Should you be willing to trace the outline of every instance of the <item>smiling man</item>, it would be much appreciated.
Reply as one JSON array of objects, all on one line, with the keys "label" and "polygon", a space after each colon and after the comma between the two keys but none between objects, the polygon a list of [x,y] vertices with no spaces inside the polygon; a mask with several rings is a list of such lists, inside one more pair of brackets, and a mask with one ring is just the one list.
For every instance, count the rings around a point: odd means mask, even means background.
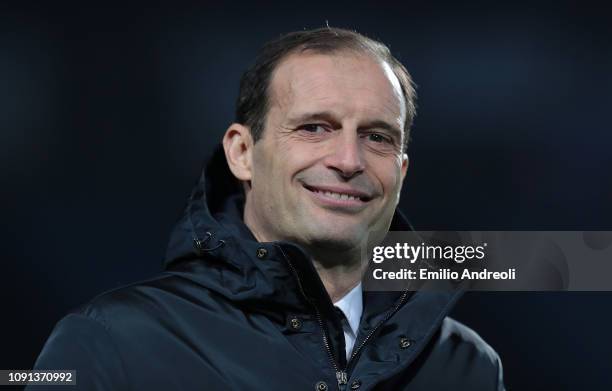
[{"label": "smiling man", "polygon": [[77,386],[83,389],[152,389],[175,390],[217,389],[314,390],[348,389],[431,390],[503,390],[502,369],[498,355],[475,332],[445,316],[460,295],[454,292],[363,292],[361,282],[367,263],[360,257],[365,246],[380,243],[387,231],[411,229],[397,208],[402,184],[408,169],[407,142],[415,110],[415,95],[410,75],[383,44],[346,29],[325,28],[291,33],[265,45],[241,81],[235,123],[230,125],[190,198],[186,211],[173,233],[168,250],[166,271],[158,277],[104,293],[59,321],[35,365],[37,369],[77,369]]},{"label": "smiling man", "polygon": [[[413,110],[414,93],[410,84],[404,85],[409,94],[405,99],[399,82],[389,64],[368,53],[352,52],[345,48],[345,52],[331,55],[310,50],[290,54],[277,65],[269,86],[269,107],[260,139],[255,144],[248,126],[237,123],[230,126],[224,138],[224,148],[230,168],[235,176],[246,184],[244,221],[259,242],[286,240],[300,244],[312,257],[332,301],[341,298],[360,281],[364,264],[360,262],[361,248],[369,233],[387,232],[398,201],[402,182],[408,166],[408,159],[403,149],[404,135],[402,130],[408,112]],[[407,109],[406,99],[411,100]]]}]

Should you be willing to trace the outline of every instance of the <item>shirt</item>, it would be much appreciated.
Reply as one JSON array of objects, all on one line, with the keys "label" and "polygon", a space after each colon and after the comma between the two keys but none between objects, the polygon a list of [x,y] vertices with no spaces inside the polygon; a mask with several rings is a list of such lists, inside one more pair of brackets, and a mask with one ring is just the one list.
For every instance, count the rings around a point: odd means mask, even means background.
[{"label": "shirt", "polygon": [[362,285],[361,282],[334,304],[338,308],[342,311],[346,319],[342,322],[345,341],[346,353],[347,362],[348,361],[353,349],[356,339],[363,308]]}]

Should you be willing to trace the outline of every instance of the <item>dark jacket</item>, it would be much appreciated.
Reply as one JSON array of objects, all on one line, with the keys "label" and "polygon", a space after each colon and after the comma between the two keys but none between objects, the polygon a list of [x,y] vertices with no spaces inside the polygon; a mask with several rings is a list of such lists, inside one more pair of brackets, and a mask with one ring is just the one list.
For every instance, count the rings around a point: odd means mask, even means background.
[{"label": "dark jacket", "polygon": [[[35,369],[76,369],[77,389],[92,390],[335,390],[503,390],[501,362],[496,352],[473,331],[446,316],[461,294],[453,292],[364,292],[364,310],[351,360],[345,362],[343,333],[340,320],[307,254],[295,244],[284,242],[258,243],[241,220],[243,201],[240,190],[228,169],[223,154],[218,151],[211,160],[189,200],[186,212],[171,235],[165,271],[157,277],[103,293],[60,320],[45,345],[35,365]],[[410,229],[397,211],[392,224],[392,230]]]}]

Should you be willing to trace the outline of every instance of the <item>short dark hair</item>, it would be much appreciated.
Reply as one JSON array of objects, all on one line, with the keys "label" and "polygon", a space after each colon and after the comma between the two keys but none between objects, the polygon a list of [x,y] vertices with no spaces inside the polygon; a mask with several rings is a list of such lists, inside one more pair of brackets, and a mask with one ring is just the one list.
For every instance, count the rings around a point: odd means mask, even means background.
[{"label": "short dark hair", "polygon": [[252,66],[247,69],[241,78],[239,92],[236,107],[235,122],[248,126],[256,143],[262,136],[269,107],[269,88],[273,73],[280,62],[291,54],[306,51],[311,51],[316,53],[331,54],[346,50],[372,55],[377,58],[389,64],[400,84],[405,101],[406,111],[406,119],[404,125],[404,150],[408,143],[411,128],[416,112],[416,95],[415,86],[410,75],[404,66],[391,53],[388,47],[384,44],[351,30],[329,27],[325,27],[316,29],[292,32],[266,43],[259,52]]}]

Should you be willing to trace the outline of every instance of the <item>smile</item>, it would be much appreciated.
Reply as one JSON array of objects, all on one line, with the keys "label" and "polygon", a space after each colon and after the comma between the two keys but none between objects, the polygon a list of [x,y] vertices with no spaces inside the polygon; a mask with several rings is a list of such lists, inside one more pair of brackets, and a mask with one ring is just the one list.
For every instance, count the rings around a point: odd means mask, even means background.
[{"label": "smile", "polygon": [[358,201],[362,200],[358,197],[346,194],[337,193],[328,191],[314,190],[315,193],[321,194],[325,196],[330,197],[341,200],[350,200]]},{"label": "smile", "polygon": [[309,191],[314,197],[318,203],[325,206],[344,209],[359,210],[366,206],[371,197],[363,192],[351,189],[342,189],[331,187],[317,187],[306,185],[302,186]]}]

